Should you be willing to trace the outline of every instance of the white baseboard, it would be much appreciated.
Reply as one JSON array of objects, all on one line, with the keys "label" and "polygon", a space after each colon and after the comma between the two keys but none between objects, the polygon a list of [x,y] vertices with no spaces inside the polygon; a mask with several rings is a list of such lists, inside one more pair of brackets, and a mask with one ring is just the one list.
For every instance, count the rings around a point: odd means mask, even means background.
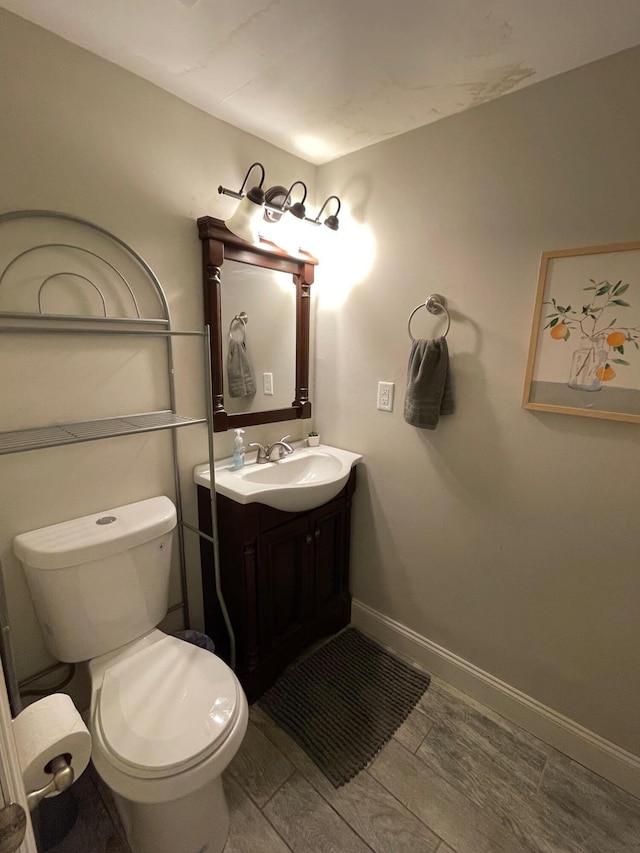
[{"label": "white baseboard", "polygon": [[412,659],[429,672],[451,684],[591,770],[635,796],[640,798],[640,758],[591,731],[403,625],[354,599],[352,603],[352,624],[380,643]]}]

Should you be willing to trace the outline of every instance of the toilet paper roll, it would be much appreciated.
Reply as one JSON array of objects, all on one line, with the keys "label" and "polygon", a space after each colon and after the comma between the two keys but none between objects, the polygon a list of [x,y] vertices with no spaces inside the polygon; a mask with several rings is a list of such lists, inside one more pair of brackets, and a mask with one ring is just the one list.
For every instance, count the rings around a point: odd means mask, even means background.
[{"label": "toilet paper roll", "polygon": [[52,694],[26,707],[12,722],[25,787],[28,792],[40,789],[48,784],[52,778],[52,774],[46,772],[45,768],[52,759],[59,755],[69,755],[76,780],[85,769],[91,756],[91,737],[71,698],[65,694]]}]

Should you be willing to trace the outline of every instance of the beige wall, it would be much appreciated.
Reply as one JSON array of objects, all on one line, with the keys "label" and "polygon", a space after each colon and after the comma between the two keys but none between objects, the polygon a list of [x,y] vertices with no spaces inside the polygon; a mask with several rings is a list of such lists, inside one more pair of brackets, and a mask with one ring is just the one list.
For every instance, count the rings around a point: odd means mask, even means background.
[{"label": "beige wall", "polygon": [[[219,184],[238,188],[249,164],[260,159],[266,167],[269,184],[289,184],[298,178],[308,183],[313,198],[315,167],[213,118],[136,77],[0,9],[0,212],[26,208],[59,210],[91,220],[127,241],[149,263],[166,290],[175,329],[202,329],[201,249],[194,220],[200,215],[227,216],[237,203],[216,193]],[[173,490],[168,432],[0,457],[0,549],[20,678],[52,663],[43,644],[20,566],[13,557],[11,542],[15,533]],[[180,413],[196,416],[204,414],[203,353],[198,342],[176,346],[176,380]],[[191,467],[207,459],[206,429],[198,426],[179,431],[180,467],[187,520],[197,524]],[[19,353],[3,350],[3,430],[12,413],[33,390],[33,382],[22,368]],[[193,534],[187,533],[189,582],[196,628],[201,626],[198,553]],[[247,440],[280,437],[286,429],[302,436],[301,423],[248,429]],[[128,367],[124,358],[104,380],[111,390]],[[230,440],[225,437],[216,443],[220,456],[231,452]],[[9,348],[31,347],[24,337],[11,339]],[[180,599],[177,574],[173,579],[172,602]],[[76,380],[72,363],[66,375],[71,388]],[[48,424],[46,407],[41,405],[42,424]]]},{"label": "beige wall", "polygon": [[[327,442],[363,452],[365,461],[355,501],[352,588],[354,597],[624,748],[640,754],[640,686],[638,489],[640,482],[640,430],[638,425],[524,411],[520,406],[540,254],[544,250],[639,239],[640,117],[636,105],[640,82],[640,48],[572,72],[341,159],[320,169],[319,194],[330,186],[372,231],[377,259],[367,278],[348,292],[339,310],[318,285],[316,422]],[[408,426],[401,415],[410,342],[405,329],[409,313],[433,291],[446,296],[453,316],[449,339],[457,411],[432,433]],[[396,405],[393,414],[376,411],[377,380],[396,382]],[[411,324],[415,336],[431,337],[438,329],[435,319],[423,310]],[[632,286],[640,299],[640,277]]]}]

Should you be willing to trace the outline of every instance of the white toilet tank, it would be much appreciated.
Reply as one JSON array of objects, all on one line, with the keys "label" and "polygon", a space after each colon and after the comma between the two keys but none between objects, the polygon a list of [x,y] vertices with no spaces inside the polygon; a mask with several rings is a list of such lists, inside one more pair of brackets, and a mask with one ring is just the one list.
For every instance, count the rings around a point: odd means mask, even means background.
[{"label": "white toilet tank", "polygon": [[176,510],[170,498],[162,496],[119,507],[18,535],[14,540],[14,552],[23,565],[39,621],[49,649],[58,660],[69,662],[88,660],[113,650],[141,636],[160,622],[167,612],[172,535],[176,524]]}]

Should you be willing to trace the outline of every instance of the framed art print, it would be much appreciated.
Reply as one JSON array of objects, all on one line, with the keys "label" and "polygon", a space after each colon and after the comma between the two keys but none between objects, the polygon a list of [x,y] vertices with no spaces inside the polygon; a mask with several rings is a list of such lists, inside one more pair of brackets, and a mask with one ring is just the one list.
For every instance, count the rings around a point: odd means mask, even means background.
[{"label": "framed art print", "polygon": [[640,422],[640,241],[547,252],[542,254],[522,406],[526,409],[634,422]]}]

